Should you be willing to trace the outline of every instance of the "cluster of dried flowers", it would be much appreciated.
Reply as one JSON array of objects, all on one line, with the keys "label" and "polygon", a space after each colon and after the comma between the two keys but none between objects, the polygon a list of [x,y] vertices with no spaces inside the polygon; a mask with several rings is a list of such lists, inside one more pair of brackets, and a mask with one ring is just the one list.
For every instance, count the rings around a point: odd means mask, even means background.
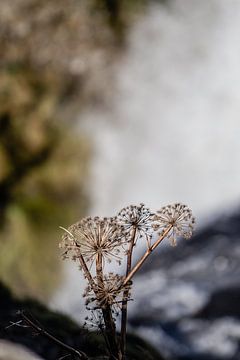
[{"label": "cluster of dried flowers", "polygon": [[[87,319],[91,325],[96,324],[104,336],[109,352],[110,359],[116,359],[121,360],[125,358],[127,311],[127,304],[130,299],[130,293],[132,282],[132,278],[155,248],[166,238],[170,239],[171,245],[175,246],[177,237],[182,237],[188,239],[192,236],[195,220],[190,209],[185,205],[178,203],[166,206],[154,213],[143,204],[135,206],[131,205],[121,210],[117,216],[109,218],[87,217],[72,225],[67,229],[62,228],[65,232],[59,247],[64,249],[63,258],[69,258],[78,262],[88,284],[83,296],[86,297],[86,306],[92,313]],[[126,261],[125,276],[106,271],[106,262],[117,261],[120,266],[124,257]],[[132,263],[132,255],[137,242],[142,240],[146,241],[146,251],[133,267]],[[116,333],[115,317],[121,312],[121,330],[120,341]]]}]

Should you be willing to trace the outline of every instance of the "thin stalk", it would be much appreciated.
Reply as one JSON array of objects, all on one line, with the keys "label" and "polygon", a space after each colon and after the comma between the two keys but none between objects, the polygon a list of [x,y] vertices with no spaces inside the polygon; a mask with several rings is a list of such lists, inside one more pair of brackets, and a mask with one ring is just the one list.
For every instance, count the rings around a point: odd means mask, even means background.
[{"label": "thin stalk", "polygon": [[131,280],[134,275],[139,269],[143,264],[148,257],[152,252],[162,241],[168,234],[171,229],[172,229],[173,225],[169,225],[165,231],[163,233],[151,247],[147,249],[147,250],[143,256],[141,258],[130,272],[126,277],[123,283],[123,285],[125,285]]},{"label": "thin stalk", "polygon": [[[127,300],[129,293],[129,289],[126,289],[123,294],[122,306],[121,315],[121,343],[120,341],[122,356],[122,360],[126,359],[125,358],[126,348],[126,338],[127,318]],[[126,277],[127,277],[131,270],[132,264],[132,255],[135,242],[136,234],[137,230],[136,225],[133,229],[133,232],[128,251],[127,260]]]},{"label": "thin stalk", "polygon": [[[78,257],[80,264],[81,268],[82,267],[84,274],[88,281],[91,286],[91,287],[95,294],[96,296],[96,285],[89,270],[83,257],[79,249],[78,250]],[[76,247],[79,248],[79,246],[80,245],[76,244]]]},{"label": "thin stalk", "polygon": [[101,325],[100,330],[100,331],[106,344],[109,357],[111,355],[111,351],[110,346],[108,340],[108,338],[107,338],[103,327]]},{"label": "thin stalk", "polygon": [[61,347],[80,359],[84,359],[85,360],[89,359],[85,353],[74,348],[61,341],[54,336],[48,332],[35,322],[30,319],[23,311],[21,311],[21,315],[25,322],[31,327],[39,333],[50,339],[50,340],[54,342]]},{"label": "thin stalk", "polygon": [[[105,303],[101,308],[105,325],[106,331],[106,335],[110,349],[111,354],[110,355],[110,360],[120,360],[121,358],[117,340],[116,329],[114,321],[112,315],[111,307],[110,304],[105,305]],[[100,287],[104,286],[103,271],[102,260],[102,255],[100,252],[97,256],[96,261],[96,271],[98,284]],[[99,299],[100,301],[101,303],[101,299]]]}]

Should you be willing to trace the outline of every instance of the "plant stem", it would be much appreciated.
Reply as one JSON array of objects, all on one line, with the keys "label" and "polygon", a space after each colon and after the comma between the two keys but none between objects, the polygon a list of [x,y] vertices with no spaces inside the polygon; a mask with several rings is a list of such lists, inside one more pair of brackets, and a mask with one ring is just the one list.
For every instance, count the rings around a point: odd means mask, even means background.
[{"label": "plant stem", "polygon": [[130,272],[126,277],[123,283],[123,285],[125,285],[131,280],[134,275],[139,269],[143,264],[148,257],[152,252],[162,241],[167,235],[172,228],[172,225],[169,225],[163,233],[157,240],[145,253],[141,258]]},{"label": "plant stem", "polygon": [[[80,249],[78,249],[78,258],[81,266],[83,270],[84,274],[88,281],[91,286],[91,287],[95,294],[96,294],[96,285],[89,270],[83,257],[80,251]],[[81,247],[76,243],[75,244],[77,248],[79,248]]]},{"label": "plant stem", "polygon": [[81,351],[79,351],[61,341],[42,328],[42,327],[35,322],[30,319],[24,312],[25,311],[21,311],[20,313],[25,322],[34,329],[38,331],[38,332],[57,344],[70,353],[76,356],[80,359],[84,359],[85,360],[89,359],[85,353]]},{"label": "plant stem", "polygon": [[[121,315],[122,313],[121,322],[121,343],[122,360],[126,359],[125,358],[126,348],[126,338],[127,318],[127,300],[129,293],[129,289],[126,289],[123,294],[122,307]],[[131,270],[132,262],[132,255],[135,242],[137,228],[134,225],[132,236],[129,247],[128,251],[127,260],[126,277],[127,277]]]},{"label": "plant stem", "polygon": [[106,330],[106,337],[107,337],[110,350],[111,354],[110,356],[110,360],[121,360],[122,356],[119,350],[119,348],[117,340],[115,324],[112,315],[112,313],[110,305],[108,305],[101,309],[103,314],[104,321]]},{"label": "plant stem", "polygon": [[[103,315],[104,323],[105,323],[106,335],[111,354],[110,355],[110,360],[119,360],[121,359],[121,355],[118,344],[117,340],[116,329],[114,321],[112,316],[112,312],[110,304],[104,304],[101,306],[101,310]],[[96,270],[98,286],[103,287],[104,287],[103,269],[102,262],[102,255],[100,252],[97,256],[96,261]],[[99,299],[100,305],[101,303],[101,299]]]}]

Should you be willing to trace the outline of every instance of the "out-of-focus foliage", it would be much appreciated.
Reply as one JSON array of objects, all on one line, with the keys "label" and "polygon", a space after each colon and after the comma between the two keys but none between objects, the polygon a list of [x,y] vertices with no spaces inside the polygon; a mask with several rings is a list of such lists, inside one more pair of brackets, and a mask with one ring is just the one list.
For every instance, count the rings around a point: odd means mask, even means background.
[{"label": "out-of-focus foliage", "polygon": [[94,0],[93,2],[96,8],[102,11],[110,26],[114,30],[115,34],[119,40],[124,40],[124,36],[129,23],[130,23],[135,15],[139,15],[142,11],[144,7],[150,0],[130,0],[132,1],[126,0]]},{"label": "out-of-focus foliage", "polygon": [[99,100],[102,90],[107,88],[109,74],[108,70],[113,61],[119,57],[119,52],[126,36],[126,29],[148,0],[67,0],[2,0],[0,15],[0,66],[7,66],[13,68],[20,65],[33,66],[36,72],[41,73],[47,68],[49,72],[53,72],[57,77],[59,86],[59,79],[65,83],[65,89],[62,100],[64,104],[72,100],[72,105],[85,103],[90,98]]},{"label": "out-of-focus foliage", "polygon": [[86,186],[88,162],[90,151],[90,139],[75,131],[74,120],[83,106],[87,103],[101,100],[102,93],[107,92],[109,87],[108,69],[112,62],[118,58],[119,50],[124,43],[125,30],[132,16],[144,0],[125,1],[111,0],[2,0],[0,15],[0,278],[19,295],[31,294],[44,299],[57,282],[59,273],[55,238],[59,238],[58,226],[68,224],[83,216],[87,206]]},{"label": "out-of-focus foliage", "polygon": [[88,160],[89,156],[89,145],[83,135],[74,135],[71,127],[56,118],[56,108],[61,97],[61,87],[57,85],[59,79],[46,72],[38,73],[29,68],[18,68],[2,71],[0,75],[0,137],[0,229],[1,233],[0,248],[0,277],[20,295],[29,294],[45,297],[57,282],[59,273],[57,255],[56,233],[59,224],[64,224],[73,219],[79,214],[83,215],[86,209],[87,201],[85,193],[85,186]]}]

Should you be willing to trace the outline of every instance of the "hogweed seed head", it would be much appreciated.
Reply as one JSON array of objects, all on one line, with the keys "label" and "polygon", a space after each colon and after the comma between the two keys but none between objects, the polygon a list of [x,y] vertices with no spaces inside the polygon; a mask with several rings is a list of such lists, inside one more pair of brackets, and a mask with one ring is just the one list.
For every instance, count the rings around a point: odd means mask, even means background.
[{"label": "hogweed seed head", "polygon": [[96,258],[98,254],[102,255],[104,261],[111,262],[112,258],[118,261],[122,260],[119,256],[120,251],[120,247],[123,243],[123,239],[121,235],[121,228],[115,218],[111,218],[87,217],[72,225],[66,230],[62,238],[60,245],[65,251],[63,255],[66,258],[70,252],[73,261],[78,258],[79,251],[86,262],[93,262]]},{"label": "hogweed seed head", "polygon": [[141,203],[140,205],[131,205],[124,208],[118,213],[117,218],[118,222],[122,227],[124,235],[130,240],[132,235],[134,228],[138,237],[144,237],[147,241],[149,245],[152,235],[153,231],[152,226],[152,222],[154,218],[154,214],[145,205]]},{"label": "hogweed seed head", "polygon": [[165,206],[158,211],[154,218],[153,229],[159,233],[161,236],[165,230],[171,225],[172,227],[169,232],[167,236],[170,239],[172,246],[176,246],[176,239],[180,236],[188,240],[192,235],[194,227],[195,222],[195,218],[193,217],[192,212],[187,206],[180,203],[175,203],[177,204],[169,205]]},{"label": "hogweed seed head", "polygon": [[85,317],[85,321],[83,325],[84,327],[89,328],[92,330],[96,330],[101,332],[105,329],[105,325],[103,317],[103,315],[100,309],[95,309],[97,310],[91,310],[89,315]]},{"label": "hogweed seed head", "polygon": [[123,299],[127,302],[130,298],[130,293],[129,291],[131,287],[130,281],[127,285],[123,285],[124,277],[111,272],[103,276],[103,281],[99,283],[97,277],[94,278],[96,285],[97,283],[95,293],[93,293],[91,286],[88,285],[83,296],[87,298],[86,305],[95,303],[96,307],[94,308],[103,308],[109,305],[113,306],[115,308],[121,306],[122,299],[122,295],[124,291],[128,290],[127,298]]}]

